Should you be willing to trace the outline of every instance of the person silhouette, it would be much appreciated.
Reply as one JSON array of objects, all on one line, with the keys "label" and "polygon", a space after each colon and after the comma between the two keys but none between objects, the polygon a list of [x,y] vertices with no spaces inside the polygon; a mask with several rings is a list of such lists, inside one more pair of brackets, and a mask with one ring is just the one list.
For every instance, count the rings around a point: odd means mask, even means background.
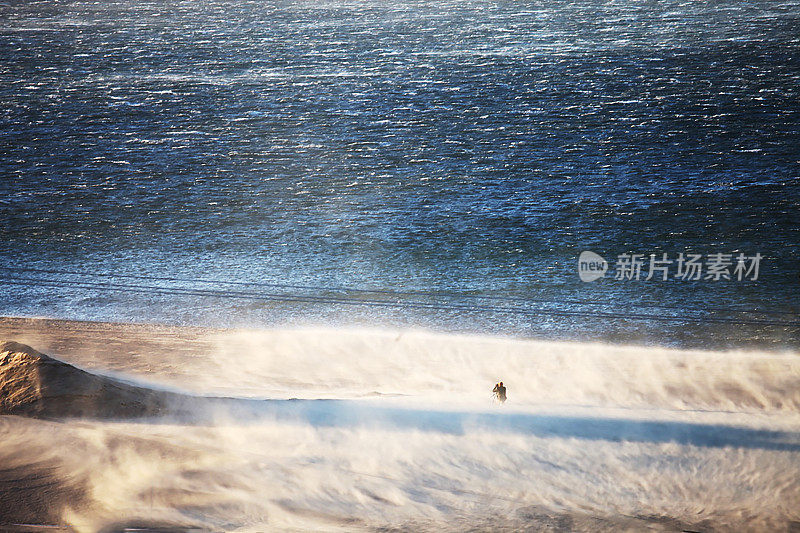
[{"label": "person silhouette", "polygon": [[504,403],[507,399],[506,391],[506,387],[504,386],[502,381],[495,385],[493,392],[495,396],[500,403]]}]

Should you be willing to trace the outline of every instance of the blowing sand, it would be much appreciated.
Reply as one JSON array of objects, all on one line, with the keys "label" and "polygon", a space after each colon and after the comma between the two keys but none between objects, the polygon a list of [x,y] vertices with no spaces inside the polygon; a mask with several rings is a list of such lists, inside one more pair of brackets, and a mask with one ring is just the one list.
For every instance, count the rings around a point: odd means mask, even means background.
[{"label": "blowing sand", "polygon": [[[0,526],[23,531],[22,523],[45,524],[75,531],[120,531],[130,528],[215,531],[363,530],[700,531],[795,531],[800,526],[800,357],[795,353],[687,351],[593,344],[544,342],[449,335],[415,331],[307,330],[237,331],[9,318],[0,320],[0,339],[17,342],[0,348],[0,406]],[[509,402],[503,407],[490,403],[489,390],[501,378],[509,388]]]}]

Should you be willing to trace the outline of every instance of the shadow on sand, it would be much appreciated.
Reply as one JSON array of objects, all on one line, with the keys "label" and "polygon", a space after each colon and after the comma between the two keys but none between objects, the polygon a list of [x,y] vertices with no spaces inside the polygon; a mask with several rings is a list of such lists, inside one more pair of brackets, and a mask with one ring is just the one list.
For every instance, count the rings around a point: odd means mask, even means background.
[{"label": "shadow on sand", "polygon": [[385,407],[356,400],[257,400],[226,398],[203,398],[199,403],[207,403],[208,409],[182,410],[184,414],[193,413],[183,419],[189,423],[208,423],[222,419],[234,423],[249,423],[267,419],[284,422],[309,424],[316,427],[339,427],[344,428],[367,427],[391,430],[412,430],[457,435],[475,431],[524,434],[540,437],[574,438],[597,441],[663,443],[672,443],[705,447],[726,447],[794,451],[800,451],[800,432],[764,430],[725,425],[666,421],[652,421],[617,418],[604,418],[516,413],[489,413],[415,409],[398,407]]}]

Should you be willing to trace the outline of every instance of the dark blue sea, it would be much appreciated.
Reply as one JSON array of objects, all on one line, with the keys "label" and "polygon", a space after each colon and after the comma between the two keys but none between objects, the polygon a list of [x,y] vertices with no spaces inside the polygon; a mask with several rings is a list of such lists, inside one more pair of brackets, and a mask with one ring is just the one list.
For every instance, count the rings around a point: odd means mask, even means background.
[{"label": "dark blue sea", "polygon": [[[415,328],[516,336],[719,348],[761,346],[779,349],[800,347],[800,3],[791,1],[374,1],[30,1],[4,0],[0,5],[0,315],[235,327],[313,324],[386,328]],[[606,276],[586,283],[579,278],[578,256],[588,249],[608,261]],[[679,256],[700,266],[699,275],[678,276]],[[647,279],[652,255],[666,268]],[[636,255],[642,271],[625,270],[624,261]]]}]

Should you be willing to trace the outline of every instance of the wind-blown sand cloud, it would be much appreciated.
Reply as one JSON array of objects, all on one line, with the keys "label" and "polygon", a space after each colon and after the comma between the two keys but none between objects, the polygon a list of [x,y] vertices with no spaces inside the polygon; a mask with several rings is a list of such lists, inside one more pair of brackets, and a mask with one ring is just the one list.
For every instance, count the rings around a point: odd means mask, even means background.
[{"label": "wind-blown sand cloud", "polygon": [[[791,391],[798,361],[794,354],[735,354],[508,340],[414,332],[293,330],[253,332],[65,323],[48,338],[31,323],[4,321],[4,333],[48,348],[61,345],[59,361],[22,344],[4,343],[0,360],[3,399],[0,490],[4,496],[0,514],[7,523],[47,522],[80,531],[110,531],[132,526],[197,528],[216,531],[429,529],[522,528],[562,531],[789,529],[799,521],[800,422]],[[494,370],[509,383],[510,401],[505,407],[492,406],[479,382],[496,380]],[[646,397],[637,390],[635,378],[648,377]],[[260,379],[270,396],[253,394]],[[715,392],[702,394],[697,382],[704,382]],[[619,386],[600,397],[602,389],[615,381]],[[150,373],[157,366],[173,369],[168,373]],[[116,340],[103,348],[100,336]],[[561,376],[548,385],[547,373]],[[586,396],[568,399],[578,389]]]}]

